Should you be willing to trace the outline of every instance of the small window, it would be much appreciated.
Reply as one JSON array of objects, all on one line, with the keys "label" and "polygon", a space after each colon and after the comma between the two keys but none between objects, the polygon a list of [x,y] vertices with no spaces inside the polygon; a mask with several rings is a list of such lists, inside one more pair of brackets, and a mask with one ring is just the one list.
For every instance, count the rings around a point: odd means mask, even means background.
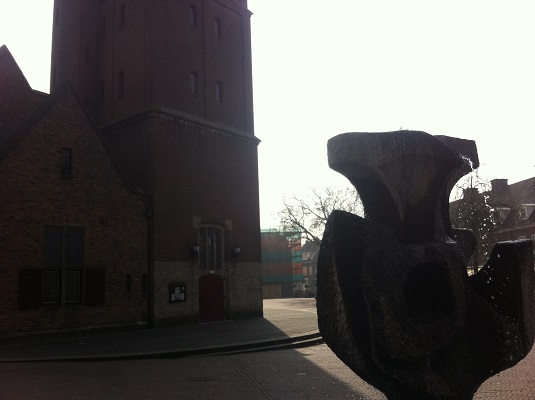
[{"label": "small window", "polygon": [[221,20],[217,18],[215,18],[214,23],[215,38],[220,39],[222,38],[222,31]]},{"label": "small window", "polygon": [[61,157],[61,172],[63,176],[71,176],[72,174],[72,149],[68,148],[62,148]]},{"label": "small window", "polygon": [[131,294],[132,292],[132,275],[130,274],[126,274],[125,279],[126,277],[125,284],[126,292],[127,294]]},{"label": "small window", "polygon": [[190,89],[192,94],[197,95],[198,95],[199,91],[198,75],[196,72],[192,71],[190,74]]},{"label": "small window", "polygon": [[100,40],[102,40],[105,38],[106,30],[106,21],[105,17],[101,17],[100,20]]},{"label": "small window", "polygon": [[189,7],[188,16],[191,27],[196,28],[197,26],[198,21],[196,20],[198,19],[197,14],[197,7],[194,5],[190,5]]},{"label": "small window", "polygon": [[223,102],[223,90],[221,82],[217,81],[215,85],[215,94],[216,100],[218,104],[222,104]]},{"label": "small window", "polygon": [[124,97],[124,71],[120,71],[118,74],[117,92],[117,96],[121,98],[122,97]]},{"label": "small window", "polygon": [[119,9],[119,16],[118,29],[120,30],[124,29],[125,23],[125,4],[122,4]]}]

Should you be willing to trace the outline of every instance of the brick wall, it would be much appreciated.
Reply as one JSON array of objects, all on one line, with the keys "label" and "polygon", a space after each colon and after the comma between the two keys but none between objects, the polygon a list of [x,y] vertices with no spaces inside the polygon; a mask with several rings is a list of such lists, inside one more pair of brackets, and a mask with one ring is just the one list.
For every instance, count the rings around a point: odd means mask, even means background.
[{"label": "brick wall", "polygon": [[[210,272],[200,268],[196,258],[192,257],[191,262],[156,262],[155,267],[155,319],[156,325],[163,326],[183,322],[197,322],[199,318],[199,279]],[[214,272],[224,278],[224,289],[225,295],[224,306],[226,319],[231,319],[247,317],[262,317],[263,311],[261,264],[233,262],[225,264],[223,268]],[[169,301],[169,283],[178,282],[185,284],[187,289],[187,296],[186,301],[173,303]]]},{"label": "brick wall", "polygon": [[[147,302],[141,287],[142,277],[147,271],[147,223],[144,215],[145,205],[143,197],[131,191],[107,151],[72,91],[65,89],[50,97],[34,119],[26,122],[17,132],[20,138],[0,162],[0,223],[0,292],[4,294],[0,325],[0,334],[31,331],[74,329],[82,327],[138,323],[147,319]],[[83,304],[44,306],[34,309],[20,310],[18,304],[18,286],[19,270],[25,268],[42,268],[44,261],[45,225],[77,226],[85,229],[85,247],[84,268],[105,268],[105,304],[101,306],[87,306]],[[61,151],[64,147],[72,149],[72,177],[66,177],[61,174]],[[131,274],[132,289],[130,295],[126,291],[126,274]]]}]

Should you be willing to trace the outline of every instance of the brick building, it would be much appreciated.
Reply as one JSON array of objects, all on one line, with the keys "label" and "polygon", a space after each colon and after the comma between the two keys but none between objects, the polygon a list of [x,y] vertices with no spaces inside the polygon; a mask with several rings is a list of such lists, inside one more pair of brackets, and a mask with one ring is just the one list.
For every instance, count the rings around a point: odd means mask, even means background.
[{"label": "brick building", "polygon": [[303,296],[305,289],[304,285],[301,246],[301,233],[297,231],[284,231],[273,229],[267,229],[261,231],[262,265],[263,298],[299,297]]},{"label": "brick building", "polygon": [[262,297],[258,184],[257,139],[254,134],[253,119],[250,32],[250,15],[246,0],[194,0],[190,1],[126,0],[121,2],[109,0],[54,0],[54,11],[51,66],[51,98],[57,96],[67,78],[94,122],[88,123],[100,136],[128,182],[144,194],[146,230],[142,247],[146,250],[140,259],[146,259],[147,322],[161,325],[183,321],[194,321],[262,315]]},{"label": "brick building", "polygon": [[450,203],[450,218],[454,226],[472,230],[479,239],[474,250],[470,264],[477,268],[486,262],[495,242],[523,239],[531,239],[535,244],[535,177],[509,184],[507,179],[494,179],[488,184],[463,189],[463,193],[461,198]]},{"label": "brick building", "polygon": [[[4,294],[0,316],[0,337],[34,331],[67,330],[86,327],[129,325],[146,322],[148,313],[145,287],[147,267],[147,221],[144,215],[146,207],[144,197],[133,191],[106,149],[100,134],[70,85],[66,82],[51,96],[32,91],[6,47],[0,47],[0,113],[3,117],[0,127],[0,267],[0,291]],[[18,106],[16,110],[10,109],[15,98]]]}]

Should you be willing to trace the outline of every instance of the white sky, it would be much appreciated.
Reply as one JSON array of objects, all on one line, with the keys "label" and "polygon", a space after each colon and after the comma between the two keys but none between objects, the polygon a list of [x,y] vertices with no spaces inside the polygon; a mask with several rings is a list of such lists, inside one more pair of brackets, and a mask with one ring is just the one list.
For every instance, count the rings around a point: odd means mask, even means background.
[{"label": "white sky", "polygon": [[[281,209],[283,196],[306,194],[309,187],[348,186],[346,179],[327,167],[326,142],[331,136],[350,131],[388,131],[403,128],[476,140],[481,163],[480,174],[488,179],[506,178],[512,183],[535,176],[534,138],[535,124],[535,23],[535,0],[373,0],[249,0],[252,19],[253,72],[256,134],[262,141],[259,147],[261,226],[265,228],[277,226],[276,213]],[[6,44],[34,89],[48,92],[51,32],[52,0],[27,0],[14,2],[0,1],[0,44]]]}]

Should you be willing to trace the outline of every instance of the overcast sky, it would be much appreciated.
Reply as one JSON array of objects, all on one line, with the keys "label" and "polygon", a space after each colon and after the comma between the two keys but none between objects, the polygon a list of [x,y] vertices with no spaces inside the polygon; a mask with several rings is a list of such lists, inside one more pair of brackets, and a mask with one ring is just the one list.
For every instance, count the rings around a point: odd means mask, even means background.
[{"label": "overcast sky", "polygon": [[[261,226],[265,228],[277,226],[276,214],[282,207],[282,197],[307,193],[309,187],[348,186],[347,180],[327,167],[326,142],[331,137],[347,131],[388,131],[403,128],[476,140],[481,163],[480,174],[488,179],[506,178],[512,183],[535,176],[534,138],[535,128],[535,25],[532,21],[535,11],[535,0],[450,0],[446,1],[418,0],[363,1],[359,0],[248,0],[252,18],[253,74],[256,134],[262,141],[259,147]],[[52,0],[0,2],[0,44],[6,44],[34,89],[48,92],[49,84]]]}]

